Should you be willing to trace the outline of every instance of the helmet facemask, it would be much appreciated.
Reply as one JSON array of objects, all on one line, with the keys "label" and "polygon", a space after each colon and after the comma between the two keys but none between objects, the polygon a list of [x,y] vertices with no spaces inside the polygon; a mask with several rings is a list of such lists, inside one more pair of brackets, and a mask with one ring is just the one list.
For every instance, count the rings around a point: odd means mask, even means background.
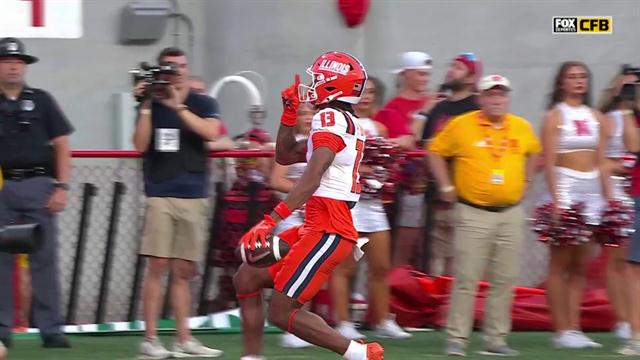
[{"label": "helmet facemask", "polygon": [[315,72],[312,71],[311,67],[306,70],[306,72],[311,78],[311,85],[299,84],[298,89],[298,94],[300,102],[309,102],[315,105],[317,105],[331,101],[338,96],[342,95],[342,92],[338,92],[327,97],[318,103],[318,94],[316,90],[318,87],[336,79],[338,77],[336,75],[327,78],[324,74]]}]

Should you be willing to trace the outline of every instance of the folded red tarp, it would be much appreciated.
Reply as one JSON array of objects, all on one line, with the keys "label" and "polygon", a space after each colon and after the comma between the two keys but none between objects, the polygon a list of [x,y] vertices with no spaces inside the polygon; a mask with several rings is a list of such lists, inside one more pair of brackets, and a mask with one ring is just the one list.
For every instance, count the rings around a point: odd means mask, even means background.
[{"label": "folded red tarp", "polygon": [[[449,304],[449,295],[453,279],[446,277],[431,278],[409,267],[399,267],[391,271],[388,278],[391,289],[391,312],[395,313],[397,322],[402,326],[419,327],[441,327],[445,325]],[[521,331],[529,330],[542,331],[551,331],[551,321],[546,302],[546,293],[545,289],[526,287],[516,287],[512,311],[513,329]],[[614,324],[615,318],[607,298],[605,289],[590,287],[585,290],[581,312],[581,327],[587,331],[609,331]],[[484,314],[484,306],[489,285],[485,282],[480,282],[474,312],[475,325],[480,327]]]}]

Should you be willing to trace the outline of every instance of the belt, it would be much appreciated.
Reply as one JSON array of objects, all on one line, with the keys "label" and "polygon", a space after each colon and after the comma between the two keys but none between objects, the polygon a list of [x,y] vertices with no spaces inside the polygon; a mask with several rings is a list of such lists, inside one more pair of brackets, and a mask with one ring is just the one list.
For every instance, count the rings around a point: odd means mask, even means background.
[{"label": "belt", "polygon": [[35,177],[41,176],[45,176],[52,177],[53,173],[49,167],[39,166],[33,166],[35,167],[19,168],[2,168],[2,173],[3,179],[8,180],[19,181]]},{"label": "belt", "polygon": [[490,212],[498,213],[503,212],[520,204],[518,203],[506,205],[488,206],[484,206],[473,203],[468,201],[464,199],[459,198],[458,201],[460,203],[474,208]]}]

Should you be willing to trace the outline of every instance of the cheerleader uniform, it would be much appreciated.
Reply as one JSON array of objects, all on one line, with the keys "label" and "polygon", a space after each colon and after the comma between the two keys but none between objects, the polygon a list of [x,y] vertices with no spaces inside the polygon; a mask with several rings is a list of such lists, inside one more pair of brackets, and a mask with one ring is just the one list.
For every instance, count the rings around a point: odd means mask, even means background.
[{"label": "cheerleader uniform", "polygon": [[[569,209],[573,204],[580,203],[584,205],[582,214],[589,225],[596,225],[600,224],[601,213],[606,204],[602,192],[599,170],[585,172],[563,167],[556,166],[556,189],[559,209]],[[589,107],[583,105],[576,107],[570,106],[563,102],[555,106],[561,112],[561,118],[558,130],[558,137],[556,149],[556,153],[561,154],[587,150],[596,151],[599,143],[600,131],[600,124]],[[551,202],[551,197],[547,189],[543,197],[543,203]]]},{"label": "cheerleader uniform", "polygon": [[[368,198],[363,194],[360,199],[351,211],[356,230],[361,233],[370,233],[390,230],[390,227],[384,207],[380,198]],[[380,136],[375,124],[371,119],[365,118],[359,118],[358,121],[365,133],[367,138]]]}]

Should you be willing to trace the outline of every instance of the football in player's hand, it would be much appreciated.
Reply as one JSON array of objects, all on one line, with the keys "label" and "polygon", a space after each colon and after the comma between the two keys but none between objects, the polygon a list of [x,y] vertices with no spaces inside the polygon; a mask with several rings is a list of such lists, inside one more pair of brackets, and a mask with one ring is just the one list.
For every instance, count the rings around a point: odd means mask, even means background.
[{"label": "football in player's hand", "polygon": [[272,235],[267,235],[267,248],[263,247],[259,241],[256,243],[256,247],[253,251],[249,248],[241,245],[236,249],[236,255],[245,263],[252,266],[261,268],[268,267],[274,264],[284,257],[289,252],[289,246],[286,242],[281,240],[278,236]]}]

